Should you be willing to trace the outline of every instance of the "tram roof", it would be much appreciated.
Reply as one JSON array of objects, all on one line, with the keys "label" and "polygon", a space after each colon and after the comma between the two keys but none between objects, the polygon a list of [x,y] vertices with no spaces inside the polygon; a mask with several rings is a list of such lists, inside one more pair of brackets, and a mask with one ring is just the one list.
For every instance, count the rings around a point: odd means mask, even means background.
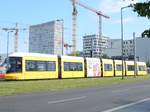
[{"label": "tram roof", "polygon": [[40,53],[28,53],[16,52],[18,53],[13,53],[8,56],[11,57],[22,57],[27,56],[40,57],[57,57],[57,55],[44,54]]}]

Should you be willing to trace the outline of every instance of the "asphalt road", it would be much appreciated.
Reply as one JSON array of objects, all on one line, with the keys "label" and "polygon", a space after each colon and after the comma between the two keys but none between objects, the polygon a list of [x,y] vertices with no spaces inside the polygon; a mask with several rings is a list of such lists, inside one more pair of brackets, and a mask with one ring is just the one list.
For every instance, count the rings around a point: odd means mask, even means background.
[{"label": "asphalt road", "polygon": [[133,83],[135,84],[116,85],[104,87],[88,88],[84,89],[66,90],[57,92],[53,92],[30,94],[13,96],[5,97],[0,97],[0,112],[150,112],[150,82],[148,81],[143,81],[145,82]]}]

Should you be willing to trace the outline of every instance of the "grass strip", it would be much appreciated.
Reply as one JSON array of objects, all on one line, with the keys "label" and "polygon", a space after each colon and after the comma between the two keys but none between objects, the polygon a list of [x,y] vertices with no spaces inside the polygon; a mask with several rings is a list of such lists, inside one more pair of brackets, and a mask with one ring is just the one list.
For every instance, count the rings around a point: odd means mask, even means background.
[{"label": "grass strip", "polygon": [[92,78],[72,79],[50,80],[41,80],[23,81],[0,81],[0,96],[6,96],[22,94],[31,93],[43,92],[54,91],[58,91],[66,89],[82,88],[95,87],[104,86],[108,86],[118,84],[125,84],[138,82],[148,80],[150,80],[150,76],[146,75],[148,76],[139,76],[135,78],[133,76],[129,77],[125,77],[124,81],[123,79],[122,81],[121,77],[102,78]]}]

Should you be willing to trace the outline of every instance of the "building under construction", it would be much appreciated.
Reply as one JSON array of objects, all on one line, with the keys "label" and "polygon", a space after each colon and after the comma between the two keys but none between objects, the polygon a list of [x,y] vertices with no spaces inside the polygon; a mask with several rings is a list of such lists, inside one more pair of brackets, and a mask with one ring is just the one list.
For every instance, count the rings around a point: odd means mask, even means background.
[{"label": "building under construction", "polygon": [[77,34],[77,15],[78,13],[76,4],[77,5],[78,5],[83,8],[91,12],[96,14],[99,18],[99,28],[98,26],[99,30],[98,34],[99,36],[99,40],[102,40],[102,17],[109,19],[110,17],[104,14],[100,11],[99,11],[94,8],[92,8],[85,4],[80,2],[77,0],[70,0],[72,3],[73,8],[72,15],[72,51],[75,57],[76,53],[76,45],[77,47],[76,42],[76,40],[77,36],[76,38]]},{"label": "building under construction", "polygon": [[93,34],[95,35],[87,35],[83,36],[83,53],[85,57],[101,57],[103,55],[104,51],[108,46],[108,44],[109,38],[107,37],[102,36],[102,38],[99,38],[99,35]]},{"label": "building under construction", "polygon": [[59,55],[63,54],[63,20],[55,20],[57,21],[53,21],[41,24],[30,26],[29,39],[29,52],[40,53],[51,54],[55,54]]}]

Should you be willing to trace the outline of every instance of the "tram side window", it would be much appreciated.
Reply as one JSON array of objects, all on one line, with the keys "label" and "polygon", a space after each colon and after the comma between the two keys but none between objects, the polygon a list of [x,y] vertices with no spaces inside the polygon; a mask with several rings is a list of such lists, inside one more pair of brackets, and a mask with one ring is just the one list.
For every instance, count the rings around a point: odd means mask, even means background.
[{"label": "tram side window", "polygon": [[36,67],[36,61],[26,61],[26,70],[29,71],[36,71],[37,70]]},{"label": "tram side window", "polygon": [[20,57],[9,57],[8,64],[7,73],[21,72],[22,72],[22,58]]},{"label": "tram side window", "polygon": [[68,62],[64,62],[64,71],[70,71],[70,63]]},{"label": "tram side window", "polygon": [[128,65],[128,71],[134,71],[134,65]]},{"label": "tram side window", "polygon": [[138,70],[141,71],[145,71],[145,66],[138,66]]},{"label": "tram side window", "polygon": [[117,64],[116,67],[117,72],[118,71],[122,71],[122,65],[121,64]]},{"label": "tram side window", "polygon": [[47,70],[50,71],[56,71],[56,62],[47,62]]},{"label": "tram side window", "polygon": [[40,61],[36,63],[37,65],[37,71],[47,71],[46,66],[47,63],[43,61]]},{"label": "tram side window", "polygon": [[83,70],[82,63],[78,62],[64,62],[64,71],[82,71]]},{"label": "tram side window", "polygon": [[76,63],[77,69],[77,71],[82,71],[82,63]]},{"label": "tram side window", "polygon": [[104,71],[112,71],[112,64],[104,64]]},{"label": "tram side window", "polygon": [[26,71],[56,71],[56,62],[52,61],[51,62],[49,61],[35,61],[29,60],[27,61],[26,62]]}]

